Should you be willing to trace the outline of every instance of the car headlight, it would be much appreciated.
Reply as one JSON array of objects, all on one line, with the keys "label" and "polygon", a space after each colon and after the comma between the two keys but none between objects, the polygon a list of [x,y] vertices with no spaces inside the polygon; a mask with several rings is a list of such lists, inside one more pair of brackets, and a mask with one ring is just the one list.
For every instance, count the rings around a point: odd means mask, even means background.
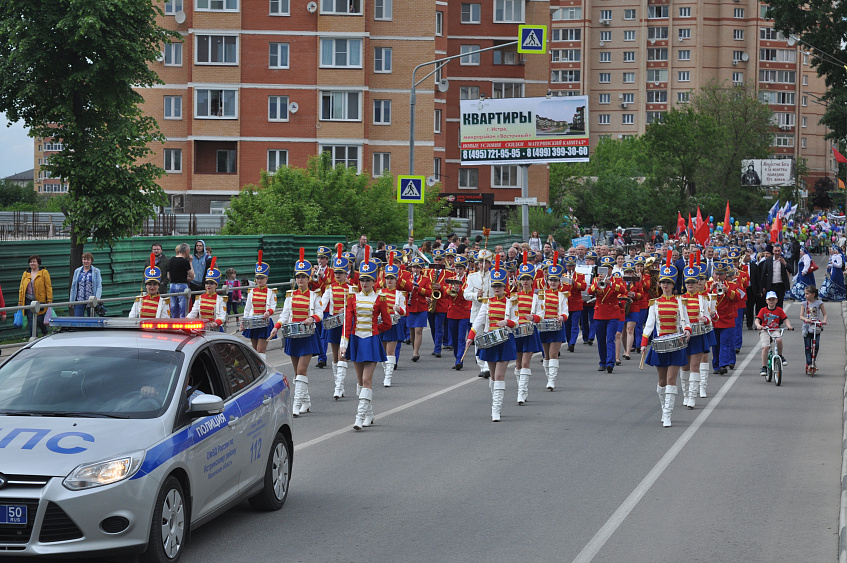
[{"label": "car headlight", "polygon": [[79,465],[63,480],[63,485],[70,490],[81,490],[111,484],[132,477],[140,467],[145,455],[144,451],[137,451],[111,459],[89,464]]}]

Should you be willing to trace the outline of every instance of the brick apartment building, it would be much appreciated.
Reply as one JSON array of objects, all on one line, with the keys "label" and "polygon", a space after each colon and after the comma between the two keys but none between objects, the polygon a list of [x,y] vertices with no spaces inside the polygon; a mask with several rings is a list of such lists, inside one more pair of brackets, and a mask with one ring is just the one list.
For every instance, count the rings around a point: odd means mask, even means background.
[{"label": "brick apartment building", "polygon": [[[261,170],[273,171],[281,165],[305,166],[308,157],[327,150],[335,161],[376,176],[386,169],[398,175],[409,171],[409,89],[416,64],[502,44],[503,48],[453,60],[417,87],[414,172],[440,180],[443,193],[453,196],[455,215],[471,219],[472,227],[501,229],[520,191],[518,166],[460,166],[459,149],[459,99],[583,95],[589,96],[589,124],[592,146],[602,137],[638,135],[673,104],[687,104],[689,92],[713,79],[730,83],[753,81],[776,113],[775,151],[779,157],[806,158],[814,177],[826,175],[834,169],[824,127],[817,124],[825,109],[814,101],[825,89],[800,47],[790,45],[762,18],[765,6],[754,0],[677,1],[577,0],[315,0],[167,0],[161,23],[183,34],[184,43],[165,46],[156,68],[165,84],[142,91],[148,112],[156,117],[167,140],[153,158],[167,173],[161,182],[175,212],[220,213],[242,186],[259,181]],[[521,23],[549,25],[548,55],[523,55],[507,43],[515,40]],[[58,146],[56,140],[36,140],[35,171],[38,192],[66,192],[67,186],[42,174],[40,166]],[[547,202],[549,173],[545,165],[530,166],[529,195]],[[435,68],[431,66],[418,71],[418,80]],[[446,78],[446,91],[437,87]]]}]

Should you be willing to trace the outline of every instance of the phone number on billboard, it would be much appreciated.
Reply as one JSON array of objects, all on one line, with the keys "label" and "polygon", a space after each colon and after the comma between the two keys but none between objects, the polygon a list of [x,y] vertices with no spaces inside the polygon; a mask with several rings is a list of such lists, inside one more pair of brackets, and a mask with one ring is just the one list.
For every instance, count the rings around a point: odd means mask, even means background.
[{"label": "phone number on billboard", "polygon": [[534,147],[503,149],[466,149],[462,151],[462,161],[489,160],[507,160],[555,158],[580,157],[589,157],[589,147],[585,146],[574,147],[573,145],[568,147]]}]

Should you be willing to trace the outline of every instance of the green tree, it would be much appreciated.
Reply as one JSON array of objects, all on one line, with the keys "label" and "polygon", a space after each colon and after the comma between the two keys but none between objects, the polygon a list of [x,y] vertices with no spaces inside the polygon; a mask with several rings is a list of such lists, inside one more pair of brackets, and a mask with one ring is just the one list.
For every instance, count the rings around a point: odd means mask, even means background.
[{"label": "green tree", "polygon": [[69,183],[66,213],[71,229],[71,271],[81,263],[82,246],[90,236],[97,245],[105,245],[139,230],[156,205],[165,203],[165,194],[155,181],[164,171],[145,160],[152,154],[151,144],[164,141],[153,118],[144,116],[139,106],[144,100],[137,90],[162,82],[149,65],[160,55],[163,43],[180,36],[158,26],[156,19],[162,10],[150,0],[57,0],[50,2],[27,0],[0,0],[0,108],[11,122],[22,120],[32,136],[61,138],[65,150],[56,154],[44,168]]},{"label": "green tree", "polygon": [[0,208],[7,210],[13,206],[33,206],[37,204],[38,197],[33,188],[33,182],[29,182],[23,186],[16,183],[4,180],[0,180]]}]

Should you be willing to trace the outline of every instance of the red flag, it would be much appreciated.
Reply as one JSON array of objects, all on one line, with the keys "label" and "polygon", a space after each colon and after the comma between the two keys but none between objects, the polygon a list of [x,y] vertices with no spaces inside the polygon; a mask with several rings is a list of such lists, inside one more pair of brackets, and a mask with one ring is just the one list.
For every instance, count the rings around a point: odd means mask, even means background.
[{"label": "red flag", "polygon": [[725,215],[723,226],[723,232],[726,233],[731,231],[730,218],[730,208],[728,200],[727,203]]},{"label": "red flag", "polygon": [[708,241],[710,232],[709,224],[704,221],[700,221],[694,235],[694,239],[701,245],[705,246]]},{"label": "red flag", "polygon": [[685,229],[685,222],[681,215],[681,214],[678,210],[677,232],[676,230],[677,238]]},{"label": "red flag", "polygon": [[697,208],[696,220],[696,224],[698,228],[703,222],[703,220],[699,206]]},{"label": "red flag", "polygon": [[686,230],[686,233],[689,239],[689,243],[690,243],[693,236],[694,231],[692,225],[692,220],[690,212],[688,214],[688,226]]},{"label": "red flag", "polygon": [[835,160],[839,163],[847,163],[847,157],[846,157],[842,154],[833,146],[832,149]]},{"label": "red flag", "polygon": [[781,233],[782,227],[782,220],[780,216],[777,216],[772,226],[770,240],[770,242],[774,243],[778,242]]}]

